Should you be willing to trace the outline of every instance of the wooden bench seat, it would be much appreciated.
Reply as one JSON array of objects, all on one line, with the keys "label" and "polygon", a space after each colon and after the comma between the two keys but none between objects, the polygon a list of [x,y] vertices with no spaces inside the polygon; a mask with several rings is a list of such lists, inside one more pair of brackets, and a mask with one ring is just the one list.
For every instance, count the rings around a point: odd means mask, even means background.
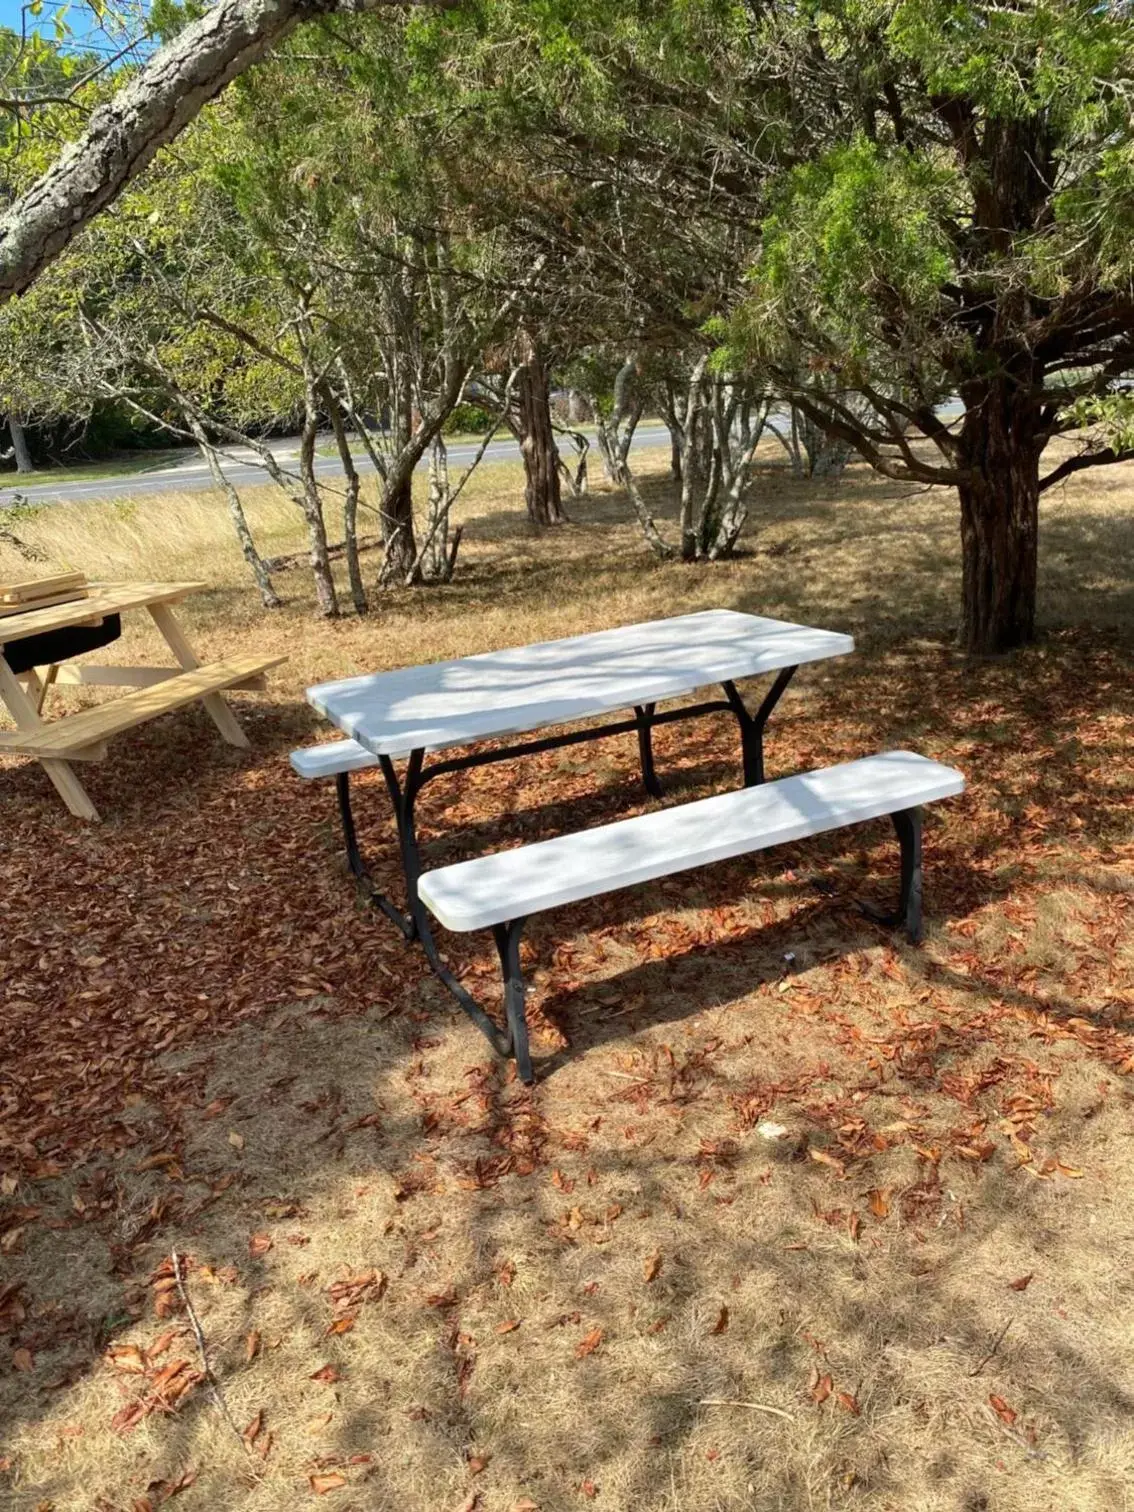
[{"label": "wooden bench seat", "polygon": [[503,967],[509,1043],[524,1082],[532,1081],[519,961],[519,938],[524,921],[530,914],[887,815],[893,819],[902,847],[901,899],[898,914],[883,916],[886,923],[904,923],[914,941],[921,933],[921,806],[964,791],[964,777],[954,769],[907,751],[892,751],[864,759],[755,786],[427,872],[418,880],[418,896],[445,927],[459,932],[491,927]]},{"label": "wooden bench seat", "polygon": [[46,759],[102,759],[106,741],[153,718],[199,700],[207,699],[225,690],[256,685],[262,674],[286,660],[286,656],[265,657],[248,653],[178,673],[150,686],[138,688],[116,699],[36,727],[0,735],[0,753],[21,754]]}]

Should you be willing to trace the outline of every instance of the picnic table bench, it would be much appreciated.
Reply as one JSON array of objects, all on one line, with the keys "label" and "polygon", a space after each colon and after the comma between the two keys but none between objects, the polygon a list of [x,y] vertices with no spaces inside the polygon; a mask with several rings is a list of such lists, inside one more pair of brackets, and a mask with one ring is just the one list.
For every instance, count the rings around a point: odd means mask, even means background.
[{"label": "picnic table bench", "polygon": [[[763,743],[766,724],[799,667],[853,651],[853,639],[843,634],[726,610],[713,610],[453,660],[340,680],[308,689],[308,700],[348,738],[291,753],[292,766],[302,778],[335,778],[348,864],[373,901],[411,939],[418,939],[442,982],[501,1054],[515,1054],[522,1079],[531,1080],[518,951],[525,917],[561,904],[871,818],[892,815],[902,846],[902,892],[899,914],[913,936],[921,927],[920,806],[964,787],[960,774],[910,753],[892,752],[863,761],[766,784]],[[415,822],[416,803],[424,784],[443,774],[620,734],[636,734],[643,784],[652,798],[662,796],[651,743],[655,727],[719,713],[731,713],[739,729],[744,788],[740,791],[423,873]],[[360,852],[351,801],[350,774],[378,765],[394,812],[406,901],[404,910],[378,888]],[[504,973],[507,1028],[501,1030],[445,966],[433,938],[428,912],[453,930],[492,928]],[[736,681],[773,673],[774,681],[754,710],[748,708]],[[516,741],[507,738],[598,717],[629,708],[634,716]],[[659,710],[662,700],[678,699],[716,683],[725,696]],[[444,753],[476,743],[477,748],[457,756]]]},{"label": "picnic table bench", "polygon": [[446,928],[459,932],[491,928],[503,971],[507,1028],[497,1048],[515,1055],[521,1081],[533,1081],[524,1008],[525,989],[519,959],[520,936],[529,915],[880,817],[892,818],[901,846],[901,884],[897,911],[874,916],[886,924],[903,924],[915,944],[922,933],[921,807],[964,790],[960,772],[908,751],[891,752],[721,795],[425,872],[418,881],[418,895]]},{"label": "picnic table bench", "polygon": [[[202,666],[174,614],[173,605],[208,586],[203,583],[86,584],[79,573],[34,583],[10,585],[0,599],[0,697],[17,727],[14,732],[0,732],[0,753],[37,758],[72,814],[95,821],[100,817],[70,763],[106,758],[108,740],[162,714],[201,700],[225,742],[246,749],[248,740],[221,693],[263,688],[264,673],[287,658],[244,653]],[[117,639],[122,613],[146,609],[174,656],[176,665],[155,667],[67,665],[65,659]],[[117,699],[49,721],[41,714],[49,687],[64,684],[126,687],[131,690]]]}]

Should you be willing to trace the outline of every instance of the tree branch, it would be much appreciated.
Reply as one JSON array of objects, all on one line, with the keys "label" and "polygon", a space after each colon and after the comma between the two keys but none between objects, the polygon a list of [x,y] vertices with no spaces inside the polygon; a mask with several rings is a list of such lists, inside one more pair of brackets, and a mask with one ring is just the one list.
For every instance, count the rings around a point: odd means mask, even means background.
[{"label": "tree branch", "polygon": [[[388,8],[399,0],[220,0],[155,54],[111,100],[92,114],[85,133],[63,151],[50,169],[0,216],[0,304],[27,289],[96,214],[114,201],[163,146],[174,139],[216,94],[304,20],[337,10],[358,11]],[[428,0],[443,6],[451,0]]]},{"label": "tree branch", "polygon": [[1107,465],[1134,460],[1134,449],[1117,450],[1108,447],[1101,450],[1083,452],[1060,463],[1039,483],[1039,493],[1043,492],[1076,472],[1098,465]]}]

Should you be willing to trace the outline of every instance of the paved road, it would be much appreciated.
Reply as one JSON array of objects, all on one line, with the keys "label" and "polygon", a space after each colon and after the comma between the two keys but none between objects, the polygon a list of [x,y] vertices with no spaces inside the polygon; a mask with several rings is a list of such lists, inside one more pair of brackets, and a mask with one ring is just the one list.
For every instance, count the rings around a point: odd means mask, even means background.
[{"label": "paved road", "polygon": [[[195,451],[185,450],[185,461],[114,479],[21,486],[12,481],[0,488],[0,510],[12,504],[15,492],[33,503],[71,503],[94,499],[117,498],[177,491],[206,490],[214,486],[207,466]],[[251,451],[233,448],[233,460],[223,462],[226,474],[236,486],[252,486],[269,482],[264,468],[253,460]],[[643,427],[635,436],[634,447],[637,451],[670,446],[669,432],[662,426]],[[484,461],[520,460],[518,444],[510,437],[490,442]],[[294,471],[298,445],[291,439],[271,443],[280,465]],[[448,451],[451,467],[458,469],[471,462],[477,451],[476,443],[455,445]],[[317,457],[315,470],[320,477],[341,473],[337,457]],[[364,454],[355,458],[360,472],[374,471],[369,459]]]}]

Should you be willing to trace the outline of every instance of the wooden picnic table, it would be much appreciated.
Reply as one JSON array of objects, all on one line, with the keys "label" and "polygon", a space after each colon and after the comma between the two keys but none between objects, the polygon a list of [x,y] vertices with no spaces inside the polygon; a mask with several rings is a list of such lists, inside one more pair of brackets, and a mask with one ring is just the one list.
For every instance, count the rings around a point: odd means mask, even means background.
[{"label": "wooden picnic table", "polygon": [[[204,582],[174,583],[107,583],[84,586],[81,597],[0,613],[0,698],[18,729],[0,734],[0,754],[20,754],[38,759],[72,814],[95,821],[99,813],[72,768],[71,762],[104,759],[111,737],[169,711],[200,699],[226,743],[246,749],[249,741],[222,696],[223,690],[263,687],[263,673],[287,658],[241,654],[203,667],[174,614],[172,607],[191,594],[208,588]],[[103,625],[123,612],[146,610],[173,654],[175,665],[155,667],[68,665],[62,656],[31,667],[15,648],[35,636],[52,646],[59,633]],[[121,697],[49,722],[41,714],[47,693],[52,684],[117,686],[132,690]]]}]

